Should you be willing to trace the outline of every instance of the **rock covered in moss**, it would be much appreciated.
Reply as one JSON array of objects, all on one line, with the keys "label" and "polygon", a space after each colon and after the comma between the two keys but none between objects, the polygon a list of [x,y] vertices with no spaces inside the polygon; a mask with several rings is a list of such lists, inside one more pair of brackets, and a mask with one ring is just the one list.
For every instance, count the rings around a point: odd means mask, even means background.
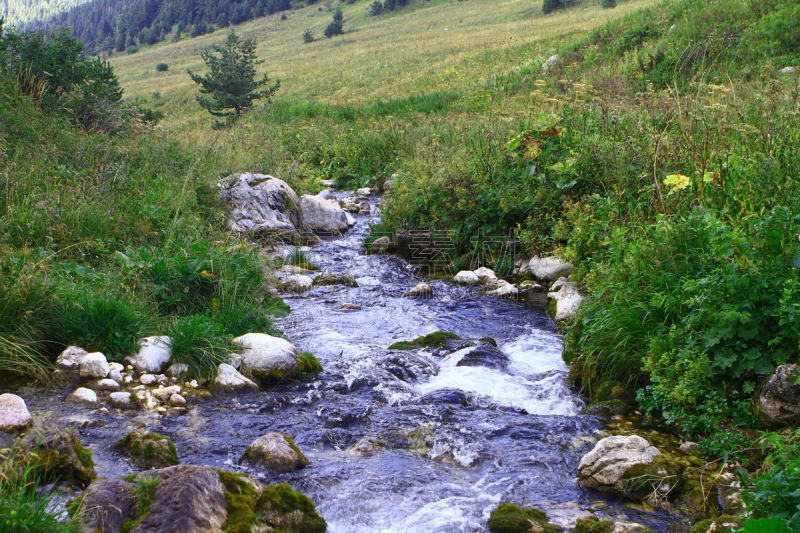
[{"label": "rock covered in moss", "polygon": [[649,444],[649,442],[641,437],[635,436],[614,436],[605,438],[599,441],[592,450],[581,458],[578,470],[579,483],[586,487],[603,487],[625,492],[625,488],[623,478],[628,470],[635,466],[651,464],[659,453],[657,449]]},{"label": "rock covered in moss", "polygon": [[177,464],[179,460],[175,446],[169,438],[141,428],[133,431],[115,443],[113,447],[116,451],[127,458],[139,468],[146,469],[164,467]]},{"label": "rock covered in moss", "polygon": [[69,481],[81,487],[87,487],[96,476],[91,451],[84,447],[78,437],[70,430],[59,430],[48,427],[39,427],[28,431],[15,442],[14,447],[21,452],[14,459],[21,469],[27,470],[32,479],[39,479],[42,484],[58,481]]},{"label": "rock covered in moss", "polygon": [[565,528],[551,524],[546,514],[542,511],[532,508],[520,508],[519,506],[509,503],[503,503],[493,511],[488,522],[489,533],[561,533]]},{"label": "rock covered in moss", "polygon": [[287,378],[293,377],[297,370],[298,366],[297,358],[302,352],[287,340],[260,333],[249,333],[232,340],[243,347],[240,359],[241,368],[252,376],[255,381],[262,385],[269,385]]},{"label": "rock covered in moss", "polygon": [[250,444],[238,463],[246,463],[267,468],[277,472],[291,472],[301,469],[310,464],[308,460],[294,443],[292,438],[275,432],[270,432],[260,437]]},{"label": "rock covered in moss", "polygon": [[330,286],[339,285],[349,287],[357,288],[358,284],[354,277],[347,274],[330,274],[326,275],[321,275],[313,279],[313,284],[319,286]]},{"label": "rock covered in moss", "polygon": [[701,521],[692,526],[690,533],[730,533],[735,530],[739,529],[742,521],[739,517],[731,515],[722,515],[715,518]]},{"label": "rock covered in moss", "polygon": [[32,418],[23,399],[17,395],[6,393],[0,395],[0,431],[11,431],[20,429],[29,425],[32,420]]},{"label": "rock covered in moss", "polygon": [[73,513],[79,513],[83,533],[120,533],[123,522],[136,520],[138,516],[138,509],[134,485],[117,476],[106,476],[93,483],[74,501],[69,506]]}]

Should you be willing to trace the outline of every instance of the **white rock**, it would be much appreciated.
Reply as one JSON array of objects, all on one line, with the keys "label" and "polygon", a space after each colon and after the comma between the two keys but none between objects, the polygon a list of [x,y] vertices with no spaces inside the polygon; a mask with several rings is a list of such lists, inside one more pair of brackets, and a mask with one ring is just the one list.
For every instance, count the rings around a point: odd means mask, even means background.
[{"label": "white rock", "polygon": [[544,73],[548,73],[555,69],[559,65],[560,61],[560,55],[552,55],[542,66],[542,70]]},{"label": "white rock", "polygon": [[243,390],[258,390],[259,388],[255,382],[247,378],[240,373],[232,366],[228,364],[220,364],[218,370],[217,374],[210,383],[209,387],[213,392],[218,394],[223,393],[235,392]]},{"label": "white rock", "polygon": [[616,521],[614,524],[614,527],[611,533],[648,533],[652,531],[642,524],[631,522]]},{"label": "white rock", "polygon": [[26,426],[31,422],[32,418],[28,411],[24,400],[20,397],[13,394],[6,393],[0,395],[0,431],[8,431],[22,428]]},{"label": "white rock", "polygon": [[357,224],[357,220],[348,212],[345,212],[346,219],[347,221],[348,227],[352,227]]},{"label": "white rock", "polygon": [[105,378],[97,381],[91,384],[92,387],[98,390],[109,391],[116,391],[120,390],[121,386],[118,382],[114,380],[109,378]]},{"label": "white rock", "polygon": [[479,279],[476,273],[471,271],[459,271],[454,278],[454,282],[459,284],[466,285],[474,285],[479,283]]},{"label": "white rock", "polygon": [[153,336],[144,338],[138,341],[139,349],[138,353],[130,359],[131,365],[140,373],[147,373],[154,374],[159,372],[169,364],[171,352],[170,347],[170,339],[166,336]]},{"label": "white rock", "polygon": [[157,378],[155,375],[151,374],[142,374],[139,379],[139,382],[143,384],[144,385],[151,385],[157,382]]},{"label": "white rock", "polygon": [[175,407],[182,407],[186,406],[186,401],[184,397],[179,394],[174,394],[168,399],[169,404]]},{"label": "white rock", "polygon": [[316,232],[336,235],[347,230],[349,227],[347,218],[344,210],[334,202],[310,195],[304,195],[300,198],[299,207],[302,224],[305,228]]},{"label": "white rock", "polygon": [[105,355],[99,352],[92,352],[81,357],[79,365],[80,378],[87,378],[91,379],[104,378],[109,374],[110,367]]},{"label": "white rock", "polygon": [[123,372],[124,366],[118,363],[114,362],[110,362],[109,365],[110,370],[109,371],[108,378],[112,379],[118,383],[123,383],[124,377]]},{"label": "white rock", "polygon": [[133,377],[129,375],[125,375],[123,378],[123,383],[128,384],[132,383],[133,381]]},{"label": "white rock", "polygon": [[199,388],[199,384],[197,380],[193,380],[189,383],[189,387],[194,389]]},{"label": "white rock", "polygon": [[312,288],[313,284],[313,279],[304,275],[293,275],[285,280],[283,287],[285,291],[300,293],[306,292]]},{"label": "white rock", "polygon": [[357,189],[356,194],[359,196],[368,196],[372,193],[372,189],[368,187],[364,188]]},{"label": "white rock", "polygon": [[562,277],[566,277],[570,275],[575,267],[570,263],[565,262],[555,257],[540,257],[538,256],[531,259],[528,265],[530,273],[536,278],[540,280],[556,280]]},{"label": "white rock", "polygon": [[556,310],[554,318],[555,322],[569,319],[575,316],[578,309],[583,300],[583,296],[580,295],[577,283],[569,281],[565,278],[560,278],[551,288],[551,290],[546,297],[556,299]]},{"label": "white rock", "polygon": [[161,388],[152,391],[153,396],[155,396],[159,401],[163,402],[167,402],[173,394],[180,394],[181,388],[176,385],[167,387]]},{"label": "white rock", "polygon": [[324,189],[319,193],[315,196],[324,200],[334,200],[335,202],[336,198],[335,195],[332,190],[328,189]]},{"label": "white rock", "polygon": [[251,374],[257,382],[270,381],[277,373],[281,373],[286,377],[292,377],[297,369],[297,356],[302,352],[290,342],[280,338],[261,333],[250,333],[233,339],[233,342],[239,344],[244,348],[241,353],[241,367]]},{"label": "white rock", "polygon": [[231,218],[228,223],[228,229],[240,234],[249,233],[272,236],[294,242],[300,237],[301,226],[298,197],[288,184],[272,176],[259,174],[240,173],[219,180],[219,197],[230,206]]},{"label": "white rock", "polygon": [[403,297],[417,297],[431,295],[433,294],[433,288],[428,284],[423,282],[418,284],[408,291]]},{"label": "white rock", "polygon": [[648,441],[641,437],[633,435],[634,436],[614,436],[605,438],[599,441],[591,451],[582,457],[578,469],[578,475],[581,483],[586,486],[604,486],[613,487],[619,490],[625,490],[622,485],[623,477],[627,469],[640,464],[651,464],[659,452],[656,448],[650,445]]},{"label": "white rock", "polygon": [[779,70],[779,73],[784,75],[793,74],[796,72],[800,71],[800,68],[793,66],[789,66]]},{"label": "white rock", "polygon": [[472,272],[478,277],[479,280],[492,280],[497,279],[496,273],[492,270],[486,267],[481,267]]},{"label": "white rock", "polygon": [[93,405],[98,403],[98,399],[97,395],[94,391],[87,388],[79,387],[65,398],[66,403],[89,405]]},{"label": "white rock", "polygon": [[70,346],[63,351],[59,355],[56,361],[56,364],[59,369],[68,373],[75,373],[79,372],[81,358],[89,353],[86,350],[80,347],[74,346]]},{"label": "white rock", "polygon": [[348,303],[343,303],[340,308],[340,310],[360,310],[362,309],[360,305],[347,302]]},{"label": "white rock", "polygon": [[121,408],[132,408],[135,406],[132,399],[130,392],[112,392],[109,397],[109,403],[113,406]]},{"label": "white rock", "polygon": [[189,368],[187,364],[183,363],[174,363],[166,370],[166,375],[173,378],[178,378],[182,376],[188,372]]},{"label": "white rock", "polygon": [[138,403],[139,407],[143,410],[150,410],[158,408],[160,404],[157,399],[152,396],[147,396],[146,398],[140,399]]},{"label": "white rock", "polygon": [[496,289],[486,292],[485,295],[488,296],[500,298],[514,298],[518,295],[518,291],[517,287],[510,283],[504,280],[499,280]]}]

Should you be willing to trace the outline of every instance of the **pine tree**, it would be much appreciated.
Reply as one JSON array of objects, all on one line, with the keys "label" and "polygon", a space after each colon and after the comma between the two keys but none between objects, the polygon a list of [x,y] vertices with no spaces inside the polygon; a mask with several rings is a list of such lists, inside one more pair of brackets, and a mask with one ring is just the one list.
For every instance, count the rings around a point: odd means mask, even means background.
[{"label": "pine tree", "polygon": [[230,30],[225,45],[215,44],[208,50],[201,51],[201,57],[211,71],[203,76],[188,71],[193,81],[200,86],[199,93],[196,97],[199,104],[213,115],[218,117],[237,118],[245,111],[252,107],[254,101],[263,98],[269,99],[280,87],[279,79],[272,87],[262,90],[257,90],[270,81],[266,74],[260,80],[256,80],[256,65],[263,63],[263,60],[256,60],[256,42],[253,38],[240,41],[234,30]]}]

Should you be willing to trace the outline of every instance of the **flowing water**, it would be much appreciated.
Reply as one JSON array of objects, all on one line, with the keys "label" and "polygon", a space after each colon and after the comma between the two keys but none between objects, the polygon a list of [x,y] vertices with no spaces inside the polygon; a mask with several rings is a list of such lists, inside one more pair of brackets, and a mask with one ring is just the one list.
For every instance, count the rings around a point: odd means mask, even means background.
[{"label": "flowing water", "polygon": [[[316,287],[303,295],[285,295],[293,313],[277,324],[299,348],[315,353],[326,370],[316,378],[223,399],[190,397],[186,412],[102,412],[63,404],[65,393],[16,391],[25,397],[31,412],[51,423],[79,426],[82,440],[94,453],[98,475],[128,473],[132,468],[109,450],[111,444],[136,427],[144,426],[173,438],[183,463],[246,471],[266,482],[286,481],[312,498],[332,533],[418,533],[485,532],[490,512],[500,503],[508,501],[545,510],[555,522],[568,525],[587,511],[614,518],[635,520],[663,532],[672,518],[632,508],[581,489],[574,480],[580,456],[588,451],[602,426],[598,419],[578,414],[584,402],[569,388],[561,355],[561,337],[546,314],[519,301],[478,297],[476,288],[463,288],[445,281],[433,281],[434,297],[412,299],[401,296],[421,280],[413,266],[391,255],[364,255],[361,242],[368,233],[369,216],[358,216],[359,223],[345,236],[323,242],[306,253],[312,262],[332,273],[348,273],[357,279],[359,287]],[[241,467],[236,463],[249,443],[269,430],[291,435],[313,464],[297,473],[279,475]],[[468,347],[449,353],[441,349],[387,350],[390,344],[440,330],[454,332],[464,339],[494,338],[507,360],[491,367],[458,365],[476,349]],[[361,310],[341,311],[341,303],[360,304]]]}]

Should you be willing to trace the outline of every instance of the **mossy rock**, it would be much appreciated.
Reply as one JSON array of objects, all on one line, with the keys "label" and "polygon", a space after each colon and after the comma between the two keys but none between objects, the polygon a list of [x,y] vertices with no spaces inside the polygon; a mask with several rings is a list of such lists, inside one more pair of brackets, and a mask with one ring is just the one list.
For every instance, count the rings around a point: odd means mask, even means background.
[{"label": "mossy rock", "polygon": [[178,464],[179,460],[176,448],[170,438],[150,432],[145,429],[137,429],[127,435],[113,445],[113,449],[119,453],[125,455],[137,468],[144,469],[161,468]]},{"label": "mossy rock", "polygon": [[[690,533],[705,533],[710,531],[714,531],[714,533],[731,533],[734,529],[739,529],[742,521],[739,517],[731,515],[722,515],[715,518],[701,521],[692,526]],[[733,524],[733,528],[729,525],[725,524]]]},{"label": "mossy rock", "polygon": [[580,415],[598,416],[606,418],[610,418],[617,415],[629,415],[635,408],[620,400],[614,399],[600,402],[594,402],[579,412]]},{"label": "mossy rock", "polygon": [[318,286],[331,286],[338,285],[356,288],[358,287],[356,280],[351,276],[345,274],[343,275],[322,275],[314,278],[313,283]]},{"label": "mossy rock", "polygon": [[479,341],[487,343],[492,345],[492,346],[496,347],[498,346],[497,342],[494,338],[490,337],[484,337],[479,339]]},{"label": "mossy rock", "polygon": [[683,465],[672,458],[667,454],[661,453],[655,457],[651,464],[638,464],[627,469],[621,479],[626,493],[636,499],[642,500],[654,493],[671,498],[677,495],[683,471]]},{"label": "mossy rock", "polygon": [[79,438],[69,431],[61,431],[48,428],[40,428],[30,432],[19,441],[18,446],[24,452],[11,455],[14,459],[2,458],[15,461],[15,469],[20,474],[27,470],[27,474],[29,478],[39,479],[41,485],[57,481],[69,481],[83,488],[87,487],[96,477],[91,451],[83,446]]},{"label": "mossy rock", "polygon": [[249,445],[239,460],[239,464],[246,463],[263,467],[276,472],[292,472],[306,467],[311,464],[294,442],[292,437],[275,432],[269,432],[257,439]]},{"label": "mossy rock", "polygon": [[573,529],[573,533],[611,533],[614,529],[616,523],[612,520],[587,520],[577,519],[575,528]]},{"label": "mossy rock", "polygon": [[416,338],[412,341],[400,341],[389,346],[389,350],[404,350],[425,347],[440,347],[450,340],[457,340],[461,338],[457,335],[450,332],[439,331]]},{"label": "mossy rock", "polygon": [[299,263],[292,263],[292,267],[293,266],[304,269],[310,271],[320,271],[321,269],[317,266],[311,263],[305,262],[301,262]]},{"label": "mossy rock", "polygon": [[302,493],[295,491],[286,483],[266,487],[244,475],[218,470],[219,476],[224,486],[227,505],[227,518],[222,526],[222,530],[231,533],[251,533],[255,530],[264,531],[266,527],[277,532],[290,533],[326,533],[327,525],[323,518],[318,515],[312,501]]},{"label": "mossy rock", "polygon": [[521,508],[516,505],[509,503],[503,503],[493,511],[488,522],[489,533],[558,533],[563,532],[564,528],[548,523],[550,522],[545,512],[532,508]]},{"label": "mossy rock", "polygon": [[621,382],[615,381],[606,381],[598,386],[594,394],[593,400],[599,402],[605,402],[613,400],[617,400],[629,404],[633,404],[635,401],[635,395],[628,390]]},{"label": "mossy rock", "polygon": [[295,377],[313,376],[318,374],[323,371],[323,367],[316,357],[311,352],[305,352],[297,356],[297,361],[298,365]]}]

